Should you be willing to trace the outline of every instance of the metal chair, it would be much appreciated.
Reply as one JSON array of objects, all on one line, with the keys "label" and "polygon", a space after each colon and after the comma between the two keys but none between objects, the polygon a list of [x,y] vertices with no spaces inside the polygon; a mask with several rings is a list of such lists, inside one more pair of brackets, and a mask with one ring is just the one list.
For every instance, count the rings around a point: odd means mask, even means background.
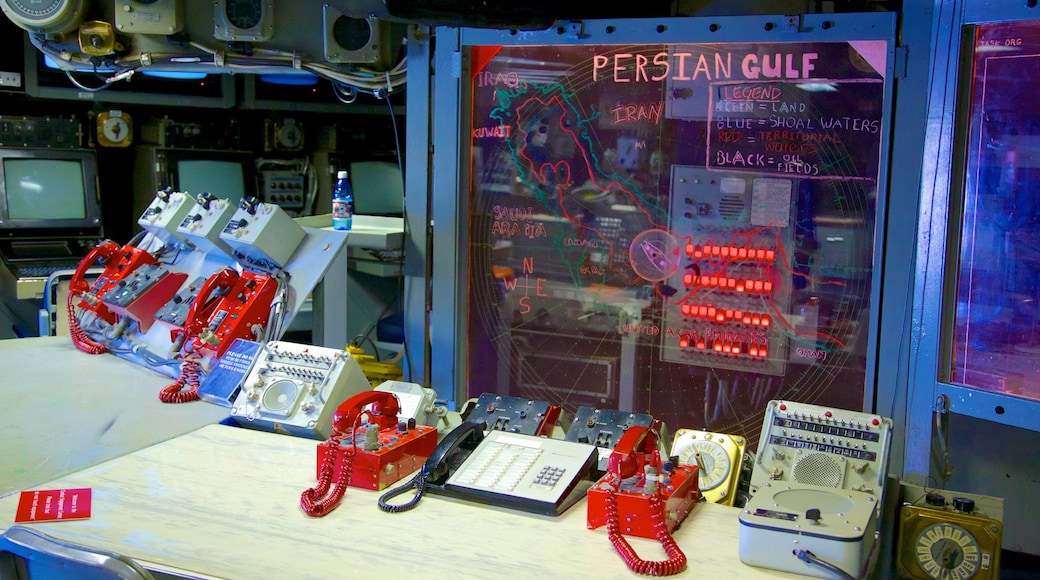
[{"label": "metal chair", "polygon": [[128,557],[55,538],[23,526],[13,526],[0,535],[0,578],[10,580],[154,580],[152,574]]}]

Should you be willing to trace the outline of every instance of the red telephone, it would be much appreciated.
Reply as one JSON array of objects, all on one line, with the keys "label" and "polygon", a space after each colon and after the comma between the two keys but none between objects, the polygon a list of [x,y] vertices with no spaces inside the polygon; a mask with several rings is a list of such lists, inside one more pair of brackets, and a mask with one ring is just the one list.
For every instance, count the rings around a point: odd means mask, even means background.
[{"label": "red telephone", "polygon": [[[174,343],[184,352],[180,377],[173,383],[163,388],[158,395],[161,401],[169,403],[181,403],[197,400],[201,369],[200,360],[205,357],[220,358],[237,338],[256,340],[259,334],[258,329],[268,324],[272,303],[279,291],[277,280],[271,276],[246,271],[240,274],[231,268],[226,268],[210,276],[200,289],[187,313],[183,330],[175,332]],[[224,292],[210,304],[210,295],[219,289]]]},{"label": "red telephone", "polygon": [[[101,319],[113,325],[118,317],[99,301],[103,295],[118,285],[120,281],[143,264],[157,264],[156,258],[149,253],[133,246],[120,246],[114,242],[107,240],[94,247],[80,263],[71,278],[67,306],[70,328],[70,335],[74,344],[79,350],[92,354],[99,354],[107,351],[106,347],[90,338],[81,328],[75,311],[77,306],[82,310],[92,312]],[[86,270],[100,262],[105,268],[92,287],[86,281]]]},{"label": "red telephone", "polygon": [[[339,504],[347,486],[376,490],[381,490],[419,469],[437,446],[437,430],[433,427],[416,425],[414,419],[399,421],[400,404],[393,392],[372,390],[357,394],[343,402],[333,414],[333,434],[317,447],[317,485],[303,492],[300,501],[301,508],[307,515],[318,517],[328,514]],[[362,416],[368,416],[368,425],[361,425]]]},{"label": "red telephone", "polygon": [[[587,493],[587,527],[592,530],[606,524],[609,537],[616,550],[631,570],[643,574],[659,576],[677,574],[686,567],[686,557],[671,536],[671,532],[683,521],[698,499],[697,467],[662,461],[662,454],[658,447],[658,432],[645,426],[634,426],[625,432],[609,458],[607,472]],[[664,561],[645,561],[638,556],[622,534],[655,539],[661,543],[670,558]],[[625,515],[625,525],[623,533],[619,515],[622,511]]]},{"label": "red telephone", "polygon": [[[258,329],[267,325],[273,302],[279,291],[277,280],[269,275],[247,271],[237,275],[234,270],[226,269],[213,275],[214,283],[207,282],[201,289],[185,322],[186,333],[193,338],[191,347],[199,354],[219,359],[237,338],[257,340],[259,336]],[[219,287],[228,289],[220,297],[214,307],[200,310],[209,298],[212,291]]]}]

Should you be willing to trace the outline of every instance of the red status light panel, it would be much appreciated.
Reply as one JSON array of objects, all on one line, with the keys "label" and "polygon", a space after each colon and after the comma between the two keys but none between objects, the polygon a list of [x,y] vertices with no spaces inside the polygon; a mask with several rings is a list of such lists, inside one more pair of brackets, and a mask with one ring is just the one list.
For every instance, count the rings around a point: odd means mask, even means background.
[{"label": "red status light panel", "polygon": [[649,230],[632,242],[632,265],[646,265],[657,252],[668,257],[666,285],[675,291],[666,301],[661,353],[665,361],[778,375],[784,375],[789,344],[783,327],[791,306],[791,275],[787,256],[791,254],[791,210],[796,180],[788,178],[745,175],[707,171],[704,167],[672,166],[670,232]]}]

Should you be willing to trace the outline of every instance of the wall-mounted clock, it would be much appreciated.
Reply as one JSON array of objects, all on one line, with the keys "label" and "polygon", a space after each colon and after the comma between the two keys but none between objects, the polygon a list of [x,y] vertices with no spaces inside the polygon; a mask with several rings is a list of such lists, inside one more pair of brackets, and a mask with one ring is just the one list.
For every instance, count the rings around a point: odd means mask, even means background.
[{"label": "wall-mounted clock", "polygon": [[728,505],[733,505],[742,469],[742,462],[746,441],[743,437],[683,429],[678,429],[675,434],[671,452],[671,456],[678,456],[680,464],[689,465],[699,465],[700,491],[706,501]]},{"label": "wall-mounted clock", "polygon": [[97,125],[98,145],[108,147],[127,147],[132,143],[133,137],[132,121],[129,115],[119,110],[101,111],[97,117]]},{"label": "wall-mounted clock", "polygon": [[897,548],[897,567],[901,576],[917,580],[944,579],[987,580],[998,578],[1002,533],[1002,524],[996,520],[975,515],[951,511],[928,506],[908,506],[902,506],[900,513],[900,535]]}]

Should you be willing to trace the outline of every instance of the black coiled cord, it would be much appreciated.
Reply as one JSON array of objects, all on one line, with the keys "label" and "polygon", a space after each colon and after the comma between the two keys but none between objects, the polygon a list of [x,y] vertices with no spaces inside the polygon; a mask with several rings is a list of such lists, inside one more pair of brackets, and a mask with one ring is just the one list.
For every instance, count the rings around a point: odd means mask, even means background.
[{"label": "black coiled cord", "polygon": [[[378,507],[383,511],[389,513],[399,513],[411,510],[415,507],[423,496],[426,490],[427,477],[425,466],[406,484],[387,491],[378,499]],[[387,503],[389,500],[405,493],[413,488],[416,490],[414,495],[408,502],[401,504],[393,504]]]}]

